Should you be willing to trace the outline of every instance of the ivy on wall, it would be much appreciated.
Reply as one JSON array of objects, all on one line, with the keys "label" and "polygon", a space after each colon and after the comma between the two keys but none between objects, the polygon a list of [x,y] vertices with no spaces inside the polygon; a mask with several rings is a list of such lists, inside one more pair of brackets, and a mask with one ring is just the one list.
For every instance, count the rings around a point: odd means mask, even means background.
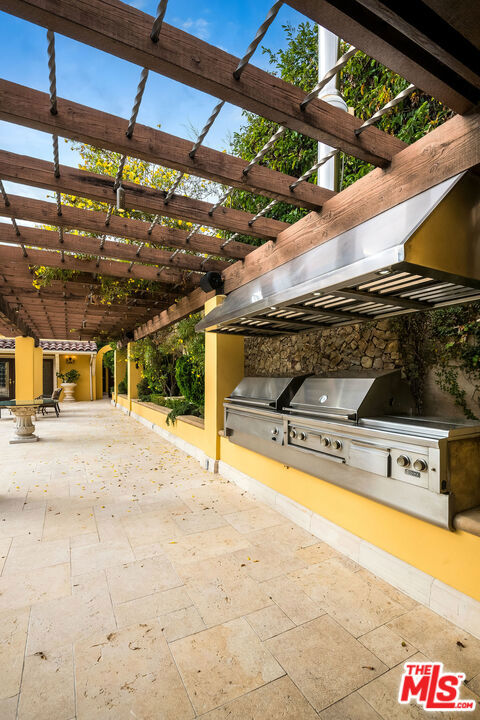
[{"label": "ivy on wall", "polygon": [[[392,321],[392,328],[398,334],[400,351],[404,367],[404,371],[417,405],[417,411],[421,413],[424,402],[426,372],[432,367],[439,388],[452,397],[456,406],[461,409],[466,418],[474,420],[480,419],[480,302],[464,305],[458,305],[447,308],[400,316]],[[462,385],[462,378],[466,379],[473,389],[469,397]]]}]

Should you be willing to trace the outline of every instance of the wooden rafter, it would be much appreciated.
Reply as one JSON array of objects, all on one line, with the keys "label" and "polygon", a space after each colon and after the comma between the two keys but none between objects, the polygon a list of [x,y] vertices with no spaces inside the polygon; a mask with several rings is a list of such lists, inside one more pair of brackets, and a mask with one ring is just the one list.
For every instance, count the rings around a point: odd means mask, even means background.
[{"label": "wooden rafter", "polygon": [[20,335],[33,337],[34,339],[38,340],[36,333],[32,328],[19,317],[17,312],[13,310],[2,295],[0,295],[0,316],[5,323]]},{"label": "wooden rafter", "polygon": [[[480,112],[474,112],[464,116],[456,116],[420,139],[397,155],[387,170],[377,168],[344,190],[326,203],[321,213],[311,213],[279,235],[276,243],[268,243],[258,248],[246,258],[244,264],[236,263],[223,272],[226,294],[253,279],[322,243],[461,172],[465,171],[480,164]],[[165,311],[134,331],[136,340],[169,324],[168,315]],[[201,299],[196,292],[190,294],[186,301],[190,303],[190,312],[198,311],[202,306]]]},{"label": "wooden rafter", "polygon": [[[106,233],[110,236],[167,247],[196,251],[222,257],[242,259],[253,250],[254,246],[232,240],[223,248],[224,239],[198,233],[194,233],[186,242],[189,232],[170,228],[157,224],[153,229],[151,235],[147,233],[150,223],[143,221],[112,215],[108,227],[105,224],[105,212],[81,209],[64,205],[62,207],[62,215],[58,216],[56,207],[54,203],[9,194],[10,206],[4,207],[0,204],[0,215],[39,223],[46,225],[57,226],[95,233],[102,235]],[[139,258],[143,258],[148,248],[144,245],[139,254]]]},{"label": "wooden rafter", "polygon": [[[459,113],[464,113],[473,108],[480,100],[480,71],[479,50],[436,12],[435,3],[412,3],[407,2],[389,3],[376,0],[293,0],[287,0],[288,4],[349,42]],[[463,0],[448,3],[454,16],[463,18],[465,23],[470,16],[474,25],[475,3]]]},{"label": "wooden rafter", "polygon": [[32,326],[18,317],[18,312],[12,309],[12,308],[1,294],[0,297],[0,314],[11,326],[17,330],[20,335],[33,337],[38,344],[38,338],[36,330],[32,329]]},{"label": "wooden rafter", "polygon": [[252,65],[246,67],[239,81],[232,76],[238,64],[238,58],[163,22],[158,43],[149,40],[154,18],[118,0],[26,0],[0,0],[0,8],[15,15],[154,71],[234,104],[376,165],[384,166],[405,146],[402,142],[372,126],[357,137],[353,131],[362,124],[360,120],[320,100],[313,100],[304,112],[299,108],[305,95],[302,90]]},{"label": "wooden rafter", "polygon": [[[63,233],[63,243],[59,243],[59,234],[53,231],[22,226],[18,226],[22,235],[18,236],[12,226],[1,224],[0,229],[0,242],[13,245],[26,244],[37,248],[46,249],[61,250],[95,256],[138,263],[147,263],[202,272],[211,270],[220,272],[228,266],[227,262],[200,257],[196,255],[179,253],[172,259],[173,252],[151,248],[142,249],[141,256],[137,256],[136,252],[137,246],[130,244],[106,240],[101,251],[99,249],[99,243],[97,239],[80,235]],[[145,265],[139,265],[140,270]]]},{"label": "wooden rafter", "polygon": [[[208,213],[213,204],[179,195],[175,195],[165,204],[163,191],[129,182],[122,182],[125,193],[125,208],[141,211],[152,215],[159,214],[169,217],[197,223],[264,239],[274,239],[289,224],[261,216],[252,226],[248,225],[252,216],[244,211],[223,207],[217,208],[211,217]],[[28,185],[75,195],[104,203],[114,203],[116,196],[113,190],[114,179],[110,176],[97,174],[61,165],[59,178],[55,177],[53,163],[0,150],[0,178]]]},{"label": "wooden rafter", "polygon": [[335,193],[311,183],[302,183],[292,192],[289,188],[296,178],[258,165],[252,168],[246,176],[242,172],[248,163],[240,158],[202,146],[198,150],[193,161],[189,156],[192,142],[137,123],[132,138],[128,140],[125,131],[128,126],[128,120],[57,97],[57,114],[51,115],[49,95],[5,80],[0,80],[0,119],[104,148],[221,183],[313,210],[318,208]]},{"label": "wooden rafter", "polygon": [[[199,282],[194,275],[187,278],[185,272],[170,268],[157,268],[153,266],[135,264],[130,270],[127,262],[81,258],[76,258],[72,255],[65,254],[62,259],[61,251],[61,245],[58,252],[33,249],[28,249],[28,254],[25,258],[20,247],[14,247],[0,246],[0,262],[12,261],[27,267],[36,265],[67,270],[72,270],[84,273],[122,278],[142,279],[170,284],[184,289],[193,287]],[[0,227],[0,237],[5,231]]]}]

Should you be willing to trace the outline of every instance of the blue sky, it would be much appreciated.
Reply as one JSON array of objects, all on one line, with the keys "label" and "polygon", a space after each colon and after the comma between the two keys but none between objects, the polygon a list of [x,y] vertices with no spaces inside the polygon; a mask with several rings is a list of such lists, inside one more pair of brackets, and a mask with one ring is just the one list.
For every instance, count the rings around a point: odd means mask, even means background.
[{"label": "blue sky", "polygon": [[[130,113],[140,73],[139,67],[60,35],[56,35],[57,92],[59,96],[127,118]],[[244,53],[271,6],[273,0],[211,0],[194,3],[190,0],[170,0],[165,17],[166,22],[238,56]],[[167,132],[183,137],[192,137],[192,126],[198,130],[202,128],[217,100],[213,97],[151,72],[147,84],[137,122],[153,126],[159,125]],[[0,12],[0,56],[3,78],[43,91],[48,91],[48,73],[45,29]],[[51,136],[46,134],[0,121],[0,148],[51,160]],[[241,108],[226,104],[204,143],[219,150],[227,149],[229,136],[241,125]],[[284,4],[262,43],[273,50],[285,46],[285,36],[281,26],[286,23],[297,24],[306,18]],[[46,191],[9,184],[6,190],[31,197],[46,198]],[[75,167],[79,159],[64,142],[60,142],[61,163]],[[157,0],[132,0],[129,4],[154,16]],[[269,63],[259,47],[251,62],[266,69]]]}]

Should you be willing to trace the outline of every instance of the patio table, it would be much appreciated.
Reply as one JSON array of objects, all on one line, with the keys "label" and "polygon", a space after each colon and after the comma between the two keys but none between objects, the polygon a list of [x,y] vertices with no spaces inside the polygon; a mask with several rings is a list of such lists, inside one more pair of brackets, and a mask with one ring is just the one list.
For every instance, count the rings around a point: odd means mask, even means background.
[{"label": "patio table", "polygon": [[38,408],[44,405],[50,406],[51,402],[51,398],[45,399],[41,398],[34,401],[28,402],[14,400],[4,400],[0,401],[0,408],[4,407],[9,409],[15,417],[15,429],[14,436],[9,442],[13,444],[29,442],[35,442],[39,440],[38,436],[34,434],[35,428],[32,419],[35,415]]}]

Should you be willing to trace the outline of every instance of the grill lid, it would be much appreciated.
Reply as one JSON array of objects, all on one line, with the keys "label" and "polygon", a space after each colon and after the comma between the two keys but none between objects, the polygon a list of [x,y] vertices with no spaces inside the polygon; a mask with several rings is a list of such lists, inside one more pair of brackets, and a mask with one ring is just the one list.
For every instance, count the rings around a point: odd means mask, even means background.
[{"label": "grill lid", "polygon": [[373,375],[361,375],[349,377],[310,377],[305,380],[293,398],[287,411],[292,414],[319,417],[334,417],[357,421],[363,417],[381,416],[394,413],[412,414],[413,402],[408,387],[401,377],[400,370]]},{"label": "grill lid", "polygon": [[289,403],[291,399],[306,376],[304,375],[295,377],[244,377],[226,400],[231,403],[243,405],[271,408],[279,410]]}]

